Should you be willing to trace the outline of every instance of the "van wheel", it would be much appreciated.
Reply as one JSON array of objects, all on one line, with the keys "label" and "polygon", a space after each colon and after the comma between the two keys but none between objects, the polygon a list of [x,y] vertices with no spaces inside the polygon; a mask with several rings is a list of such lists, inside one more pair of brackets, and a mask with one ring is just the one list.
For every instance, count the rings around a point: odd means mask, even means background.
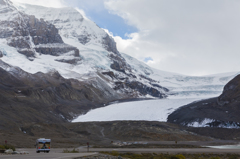
[{"label": "van wheel", "polygon": [[49,153],[49,151],[46,152]]},{"label": "van wheel", "polygon": [[37,151],[37,153],[40,153],[40,151]]}]

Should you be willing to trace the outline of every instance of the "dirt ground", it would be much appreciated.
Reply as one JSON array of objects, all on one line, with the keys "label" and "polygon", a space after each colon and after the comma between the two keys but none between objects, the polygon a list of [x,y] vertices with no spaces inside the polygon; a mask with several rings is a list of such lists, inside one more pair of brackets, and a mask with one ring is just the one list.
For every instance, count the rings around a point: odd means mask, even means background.
[{"label": "dirt ground", "polygon": [[[181,147],[190,148],[194,148],[206,145],[230,145],[239,143],[239,140],[222,140],[210,137],[199,135],[195,133],[189,132],[185,130],[181,127],[177,125],[169,123],[161,122],[135,121],[115,121],[111,122],[100,122],[78,123],[54,124],[27,124],[21,127],[21,130],[7,131],[0,131],[0,145],[5,144],[5,140],[9,144],[19,148],[34,148],[35,143],[36,139],[41,138],[50,138],[52,141],[52,148],[72,148],[82,146],[86,146],[87,142],[92,146],[99,147],[125,147],[129,148],[134,147],[138,148],[141,147],[151,148],[157,147],[176,148]],[[131,143],[131,146],[126,144]],[[215,129],[211,130],[215,132]],[[175,143],[177,140],[177,144]]]}]

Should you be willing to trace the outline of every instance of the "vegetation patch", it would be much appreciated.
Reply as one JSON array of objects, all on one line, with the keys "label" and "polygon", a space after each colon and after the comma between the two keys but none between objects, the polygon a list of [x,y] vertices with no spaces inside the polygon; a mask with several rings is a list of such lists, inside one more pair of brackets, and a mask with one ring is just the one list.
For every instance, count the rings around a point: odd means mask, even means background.
[{"label": "vegetation patch", "polygon": [[11,149],[14,151],[16,150],[14,146],[6,144],[4,145],[0,145],[0,150],[4,150]]}]

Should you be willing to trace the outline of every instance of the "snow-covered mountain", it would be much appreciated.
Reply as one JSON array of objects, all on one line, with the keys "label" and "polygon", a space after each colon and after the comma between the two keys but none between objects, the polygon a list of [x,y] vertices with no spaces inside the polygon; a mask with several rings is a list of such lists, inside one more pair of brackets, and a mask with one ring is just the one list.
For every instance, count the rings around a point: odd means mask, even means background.
[{"label": "snow-covered mountain", "polygon": [[103,81],[110,87],[117,92],[125,95],[130,98],[139,97],[154,97],[163,98],[167,96],[170,98],[189,97],[203,97],[216,96],[220,94],[225,84],[238,73],[233,73],[200,77],[187,76],[175,73],[166,72],[154,69],[132,57],[123,53],[119,53],[117,49],[114,41],[104,30],[100,28],[93,22],[85,18],[76,10],[72,8],[50,8],[39,6],[24,4],[13,4],[8,0],[0,0],[1,17],[0,21],[1,25],[0,34],[0,49],[2,53],[2,61],[11,65],[19,67],[25,71],[31,73],[43,72],[44,73],[54,70],[58,71],[64,78],[73,78],[80,81],[95,80],[96,82]]},{"label": "snow-covered mountain", "polygon": [[[16,18],[6,18],[0,22],[7,24],[15,22],[19,24],[10,28],[15,31],[1,38],[1,50],[5,54],[2,58],[3,61],[9,64],[20,67],[26,72],[35,73],[40,71],[46,73],[52,70],[57,70],[64,78],[74,78],[81,81],[89,80],[94,78],[97,83],[100,79],[104,81],[117,92],[127,95],[126,97],[137,97],[149,95],[160,98],[165,98],[165,94],[168,90],[158,85],[157,81],[147,79],[143,80],[139,79],[132,71],[131,67],[117,50],[115,41],[103,30],[94,23],[85,18],[73,8],[65,8],[57,9],[26,5],[17,5],[13,6],[9,0],[2,0],[2,4],[1,7],[5,10],[9,10],[8,7],[12,8],[10,12],[1,12],[2,16],[14,17],[10,15],[16,13]],[[37,10],[36,15],[30,15],[33,10]],[[27,34],[21,34],[21,29]],[[16,37],[15,32],[19,32]],[[22,45],[23,41],[27,45]],[[0,32],[5,33],[4,29]]]}]

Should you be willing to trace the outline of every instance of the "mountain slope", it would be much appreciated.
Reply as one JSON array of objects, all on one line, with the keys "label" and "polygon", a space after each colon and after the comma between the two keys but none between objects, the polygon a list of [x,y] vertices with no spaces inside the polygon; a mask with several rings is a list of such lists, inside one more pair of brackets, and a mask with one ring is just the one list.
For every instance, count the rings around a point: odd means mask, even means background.
[{"label": "mountain slope", "polygon": [[193,103],[190,104],[180,108],[168,116],[168,121],[188,126],[201,127],[214,127],[239,128],[240,126],[240,117],[239,115],[240,111],[239,107],[240,103],[240,75],[238,75],[228,83],[227,84],[224,88],[223,92],[222,93],[219,97],[200,101]]},{"label": "mountain slope", "polygon": [[[39,72],[35,74],[31,74],[24,71],[17,67],[14,67],[5,63],[0,60],[0,102],[1,100],[0,109],[0,121],[1,119],[0,127],[3,129],[11,125],[19,127],[24,123],[34,122],[41,123],[53,123],[66,122],[71,120],[78,115],[85,113],[91,109],[98,107],[120,98],[121,97],[125,97],[117,93],[112,93],[114,91],[102,81],[98,86],[94,80],[83,82],[73,79],[65,79],[57,72],[50,72],[46,74]],[[99,87],[104,87],[104,90],[100,89]]]}]

